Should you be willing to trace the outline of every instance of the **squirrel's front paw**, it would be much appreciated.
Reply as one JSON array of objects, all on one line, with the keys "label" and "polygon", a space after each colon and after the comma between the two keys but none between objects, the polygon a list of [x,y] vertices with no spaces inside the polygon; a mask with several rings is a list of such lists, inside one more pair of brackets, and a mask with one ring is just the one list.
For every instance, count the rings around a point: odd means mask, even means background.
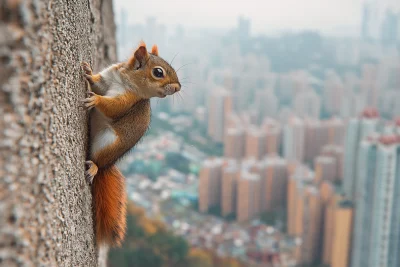
[{"label": "squirrel's front paw", "polygon": [[98,167],[97,166],[93,161],[90,160],[85,162],[85,163],[88,167],[88,168],[85,172],[85,177],[88,183],[91,184],[92,184],[94,178],[98,171]]},{"label": "squirrel's front paw", "polygon": [[91,83],[93,83],[93,75],[92,70],[89,64],[90,63],[84,62],[82,62],[81,65],[82,69],[83,69],[85,74],[84,75],[87,80]]},{"label": "squirrel's front paw", "polygon": [[88,97],[83,100],[83,102],[86,108],[90,109],[89,110],[96,106],[98,104],[99,100],[100,97],[93,92],[88,92]]}]

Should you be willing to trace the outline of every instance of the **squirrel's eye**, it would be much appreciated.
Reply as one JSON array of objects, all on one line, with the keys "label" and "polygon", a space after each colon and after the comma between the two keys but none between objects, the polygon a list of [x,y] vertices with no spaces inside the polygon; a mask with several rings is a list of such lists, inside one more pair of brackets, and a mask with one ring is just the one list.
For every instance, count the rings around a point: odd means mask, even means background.
[{"label": "squirrel's eye", "polygon": [[159,78],[163,78],[164,76],[164,72],[162,68],[157,67],[153,69],[152,72],[154,76],[154,77]]}]

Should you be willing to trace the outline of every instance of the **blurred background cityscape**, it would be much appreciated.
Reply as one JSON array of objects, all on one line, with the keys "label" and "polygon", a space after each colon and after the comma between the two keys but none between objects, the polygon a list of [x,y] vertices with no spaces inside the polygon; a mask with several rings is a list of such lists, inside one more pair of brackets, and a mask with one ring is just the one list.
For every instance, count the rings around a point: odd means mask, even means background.
[{"label": "blurred background cityscape", "polygon": [[[181,94],[162,99],[152,99],[153,118],[150,131],[140,144],[119,164],[127,178],[129,199],[128,237],[122,249],[112,251],[110,256],[111,266],[269,266],[400,267],[400,104],[400,34],[400,3],[396,1],[298,1],[285,0],[272,4],[268,12],[268,2],[246,1],[254,12],[240,17],[223,1],[212,6],[194,4],[189,12],[191,2],[171,1],[171,6],[150,1],[142,3],[115,1],[119,61],[127,59],[141,39],[149,45],[158,44],[161,55],[175,67],[183,85]],[[191,256],[191,262],[179,263],[183,254]],[[160,228],[166,237],[155,237]],[[244,7],[234,3],[232,9]],[[159,251],[167,251],[167,259]],[[184,5],[180,11],[174,5]]]}]

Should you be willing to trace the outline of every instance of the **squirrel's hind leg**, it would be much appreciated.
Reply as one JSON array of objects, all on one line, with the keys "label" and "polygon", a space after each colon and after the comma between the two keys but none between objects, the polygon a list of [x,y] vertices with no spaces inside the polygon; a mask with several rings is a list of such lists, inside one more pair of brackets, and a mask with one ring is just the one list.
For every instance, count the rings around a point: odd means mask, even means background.
[{"label": "squirrel's hind leg", "polygon": [[85,172],[85,177],[88,183],[91,184],[92,184],[94,178],[98,171],[98,167],[97,166],[93,161],[90,160],[85,162],[85,163],[88,167],[88,168]]}]

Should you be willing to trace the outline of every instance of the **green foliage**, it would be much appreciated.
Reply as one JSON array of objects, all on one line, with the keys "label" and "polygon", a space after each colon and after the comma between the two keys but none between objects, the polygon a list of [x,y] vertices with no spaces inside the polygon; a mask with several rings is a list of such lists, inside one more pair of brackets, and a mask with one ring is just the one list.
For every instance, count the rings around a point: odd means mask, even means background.
[{"label": "green foliage", "polygon": [[128,225],[127,234],[123,246],[119,248],[111,250],[108,258],[110,267],[171,267],[238,267],[242,266],[237,260],[230,258],[220,258],[212,251],[190,248],[187,242],[181,237],[167,231],[164,224],[157,220],[147,218],[143,209],[142,209],[129,202],[128,206],[127,227]]},{"label": "green foliage", "polygon": [[215,206],[210,207],[208,211],[209,214],[216,216],[221,216],[221,207],[219,205],[215,205]]},{"label": "green foliage", "polygon": [[264,223],[268,225],[274,226],[278,227],[281,232],[286,232],[287,230],[287,213],[286,209],[282,208],[274,211],[265,212],[260,215],[260,220]]},{"label": "green foliage", "polygon": [[225,216],[225,220],[230,221],[235,221],[236,219],[236,214],[233,212]]},{"label": "green foliage", "polygon": [[186,174],[190,173],[190,166],[189,168],[190,163],[188,159],[181,155],[181,154],[173,152],[170,152],[166,154],[166,159],[165,157],[166,164],[170,167],[175,169],[181,172]]},{"label": "green foliage", "polygon": [[173,266],[183,261],[187,258],[189,247],[186,241],[182,238],[167,231],[162,223],[155,220],[148,219],[144,214],[142,209],[135,207],[130,203],[128,209],[127,224],[128,228],[124,244],[121,248],[110,250],[109,259],[110,266],[122,267],[127,266],[140,266],[152,267]]},{"label": "green foliage", "polygon": [[260,220],[264,223],[268,225],[275,225],[275,223],[277,219],[277,213],[273,211],[269,212],[265,212],[260,215]]},{"label": "green foliage", "polygon": [[141,160],[136,160],[129,165],[124,171],[124,175],[127,176],[131,174],[139,174],[146,175],[150,179],[154,181],[161,175],[164,170],[164,167],[163,162],[160,161],[155,159],[152,159],[147,161]]}]

